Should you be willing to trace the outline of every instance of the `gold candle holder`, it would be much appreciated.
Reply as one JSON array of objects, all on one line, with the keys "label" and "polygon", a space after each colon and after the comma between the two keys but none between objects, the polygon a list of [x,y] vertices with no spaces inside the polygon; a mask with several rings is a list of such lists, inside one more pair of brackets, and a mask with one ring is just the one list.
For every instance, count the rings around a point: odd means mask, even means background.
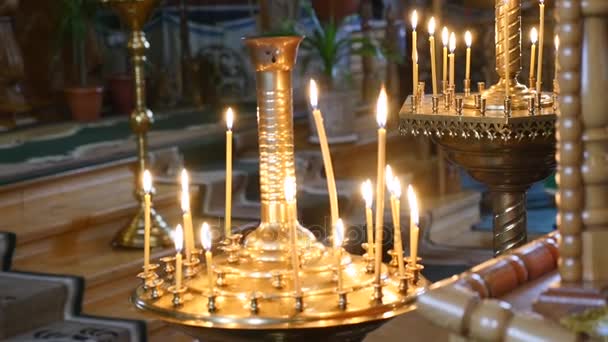
[{"label": "gold candle holder", "polygon": [[464,95],[467,97],[471,95],[471,81],[470,79],[466,79],[463,81],[464,87]]},{"label": "gold candle holder", "polygon": [[433,96],[432,99],[432,111],[433,113],[437,113],[438,112],[439,102],[439,97],[437,96]]},{"label": "gold candle holder", "polygon": [[478,91],[479,93],[483,93],[486,89],[485,86],[485,82],[477,82]]},{"label": "gold candle holder", "polygon": [[528,113],[530,116],[534,116],[536,111],[536,104],[535,97],[533,96],[529,98],[528,99]]},{"label": "gold candle holder", "polygon": [[[131,127],[137,138],[137,165],[135,173],[134,192],[135,197],[138,202],[138,208],[136,214],[125,228],[121,229],[113,241],[113,245],[119,247],[144,248],[144,192],[142,186],[141,178],[146,167],[148,150],[147,132],[154,120],[153,113],[146,107],[145,92],[145,78],[144,67],[146,59],[145,53],[149,45],[143,30],[143,26],[148,20],[153,10],[159,4],[160,0],[101,0],[102,3],[107,3],[117,13],[121,20],[131,30],[128,48],[132,58],[135,100],[135,107],[130,116]],[[151,218],[150,247],[167,246],[173,245],[170,236],[171,229],[160,215],[151,207],[150,212]]]},{"label": "gold candle holder", "polygon": [[456,97],[455,101],[456,111],[458,115],[462,115],[463,107],[463,98],[461,97]]}]

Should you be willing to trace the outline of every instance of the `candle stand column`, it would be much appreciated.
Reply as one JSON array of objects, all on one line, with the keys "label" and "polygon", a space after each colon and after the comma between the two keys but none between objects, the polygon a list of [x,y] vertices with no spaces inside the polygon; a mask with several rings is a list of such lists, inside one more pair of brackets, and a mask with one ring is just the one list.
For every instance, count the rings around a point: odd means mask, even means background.
[{"label": "candle stand column", "polygon": [[[119,16],[121,20],[131,31],[128,46],[131,55],[133,68],[135,101],[135,108],[131,114],[131,127],[136,136],[137,142],[137,165],[135,171],[135,197],[138,202],[138,208],[136,214],[125,228],[120,231],[114,239],[113,245],[119,247],[144,248],[144,215],[143,192],[141,179],[143,172],[146,168],[148,151],[147,144],[147,132],[153,121],[153,113],[146,107],[145,98],[145,77],[144,73],[145,53],[149,46],[143,31],[143,26],[160,0],[100,0],[104,3],[107,3]],[[151,247],[171,245],[170,233],[171,229],[160,215],[151,207],[151,220],[152,224],[150,236],[150,243]]]}]

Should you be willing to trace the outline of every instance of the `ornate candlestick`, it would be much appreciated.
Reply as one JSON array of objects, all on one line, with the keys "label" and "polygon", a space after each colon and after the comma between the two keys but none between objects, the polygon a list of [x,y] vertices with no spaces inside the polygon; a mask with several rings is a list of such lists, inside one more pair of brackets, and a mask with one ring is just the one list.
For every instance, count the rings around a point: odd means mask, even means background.
[{"label": "ornate candlestick", "polygon": [[[555,113],[552,96],[545,94],[540,96],[541,102],[540,107],[535,93],[516,80],[521,68],[521,35],[520,0],[496,0],[496,69],[501,79],[497,84],[486,90],[485,85],[479,84],[479,93],[466,98],[456,97],[455,107],[445,106],[438,108],[433,104],[431,98],[426,98],[414,112],[407,99],[400,112],[402,134],[429,135],[444,149],[448,158],[465,168],[473,178],[487,185],[491,193],[494,218],[493,227],[495,254],[501,254],[526,242],[526,192],[530,185],[549,176],[555,167]],[[510,57],[505,59],[506,46]],[[505,44],[505,39],[509,39],[509,44]],[[503,21],[506,15],[508,22]],[[505,68],[507,61],[510,67]]]},{"label": "ornate candlestick", "polygon": [[[375,274],[368,272],[368,260],[341,250],[336,255],[316,241],[309,231],[298,225],[297,230],[298,238],[291,241],[289,231],[294,229],[296,202],[293,194],[284,192],[285,180],[294,177],[291,71],[301,37],[266,37],[246,39],[256,71],[259,112],[260,173],[262,222],[259,227],[248,235],[242,247],[239,234],[233,234],[221,253],[213,253],[213,272],[199,272],[182,281],[187,293],[179,292],[170,287],[160,298],[154,298],[151,291],[138,286],[131,299],[136,307],[157,318],[168,322],[192,336],[212,341],[236,340],[329,341],[360,340],[369,332],[395,316],[413,309],[414,300],[429,283],[421,275],[419,283],[406,283],[416,275],[406,269],[405,275],[399,277],[391,273],[385,263],[378,266],[379,282],[375,281]],[[294,262],[291,245],[297,245],[298,260]],[[336,228],[335,237],[343,237],[343,230]],[[339,268],[341,275],[336,283],[335,273]],[[334,248],[339,249],[341,244],[338,240]],[[215,286],[213,294],[206,290]],[[298,271],[296,281],[294,268]],[[166,278],[165,284],[172,283]]]},{"label": "ornate candlestick", "polygon": [[[121,19],[129,28],[131,32],[128,46],[132,59],[135,93],[135,107],[131,115],[131,127],[137,138],[137,165],[135,177],[135,197],[139,204],[138,211],[128,225],[117,234],[113,241],[113,246],[136,248],[144,248],[144,208],[143,193],[141,178],[147,162],[147,132],[154,119],[151,111],[146,108],[144,64],[146,59],[145,52],[149,45],[143,30],[143,25],[149,18],[153,10],[161,0],[100,0],[104,3],[108,3]],[[159,214],[151,207],[151,224],[150,243],[151,247],[171,245],[170,228]]]}]

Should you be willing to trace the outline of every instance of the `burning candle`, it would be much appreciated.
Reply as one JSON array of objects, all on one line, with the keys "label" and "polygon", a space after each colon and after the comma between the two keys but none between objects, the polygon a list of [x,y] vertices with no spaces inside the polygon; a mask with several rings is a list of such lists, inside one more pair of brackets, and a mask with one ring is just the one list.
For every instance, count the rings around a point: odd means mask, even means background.
[{"label": "burning candle", "polygon": [[428,25],[429,39],[430,50],[431,64],[432,88],[433,92],[433,96],[436,97],[437,95],[437,88],[436,67],[435,44],[434,34],[436,25],[434,16],[430,18]]},{"label": "burning candle", "polygon": [[465,78],[466,80],[470,80],[470,75],[471,55],[472,35],[470,31],[466,31],[465,36],[465,42],[467,47],[466,50],[466,61]]},{"label": "burning candle", "polygon": [[365,202],[365,212],[367,232],[368,248],[367,252],[369,257],[373,257],[374,253],[373,223],[372,209],[373,199],[373,186],[371,180],[367,179],[366,181],[362,183],[361,188],[362,195]]},{"label": "burning candle", "polygon": [[286,177],[284,181],[284,193],[287,205],[287,222],[289,231],[293,276],[295,296],[301,296],[301,288],[299,276],[299,258],[297,246],[297,233],[296,228],[297,217],[295,201],[297,189],[296,182],[294,177]]},{"label": "burning candle", "polygon": [[449,57],[450,64],[449,69],[450,67],[449,76],[449,83],[450,87],[454,87],[455,85],[454,81],[455,77],[455,57],[456,41],[456,37],[454,32],[450,33],[449,44],[450,53],[448,57]]},{"label": "burning candle", "polygon": [[152,180],[151,174],[148,169],[143,172],[142,183],[144,194],[144,272],[148,272],[150,260],[150,247],[151,213],[151,202]]},{"label": "burning candle", "polygon": [[189,176],[187,171],[184,168],[181,173],[181,185],[182,189],[181,194],[181,207],[183,215],[183,220],[184,228],[186,259],[189,262],[191,259],[191,253],[194,249],[194,237],[192,219],[190,208],[189,183]]},{"label": "burning candle", "polygon": [[505,83],[505,94],[508,98],[510,95],[510,78],[509,74],[510,58],[509,29],[508,31],[509,21],[509,12],[508,10],[509,0],[504,0],[503,11],[503,22],[504,28],[503,26],[504,35],[503,40],[504,38],[504,67],[505,77],[504,75]]},{"label": "burning candle", "polygon": [[417,48],[417,31],[416,31],[418,20],[418,15],[416,10],[414,10],[411,15],[411,22],[413,30],[412,35],[412,51],[413,73],[413,95],[417,95],[418,79],[418,73],[417,67],[418,63]]},{"label": "burning candle", "polygon": [[339,216],[338,198],[332,163],[321,111],[318,108],[318,89],[315,81],[310,79],[309,89],[310,103],[313,110],[313,115],[321,149],[324,165],[327,183],[330,202],[331,225],[333,226]]},{"label": "burning candle", "polygon": [[205,252],[205,256],[207,269],[208,285],[209,291],[213,291],[214,286],[212,264],[213,266],[212,259],[212,250],[211,252],[212,245],[212,237],[210,227],[207,222],[204,222],[201,227],[200,236],[201,240],[201,244]]},{"label": "burning candle", "polygon": [[343,291],[343,286],[342,267],[341,263],[342,257],[342,246],[344,238],[344,225],[342,219],[338,219],[334,228],[335,232],[334,233],[334,246],[336,257],[336,263],[338,283],[338,292]]},{"label": "burning candle", "polygon": [[229,107],[226,112],[226,117],[225,117],[227,129],[226,132],[226,169],[225,192],[225,235],[227,238],[231,236],[231,216],[232,194],[232,138],[233,134],[232,130],[234,119],[234,114],[232,108]]},{"label": "burning candle", "polygon": [[408,184],[407,196],[410,209],[410,261],[411,265],[417,265],[418,250],[419,228],[419,214],[417,201],[415,193],[412,186]]},{"label": "burning candle", "polygon": [[182,252],[184,241],[184,234],[182,228],[182,226],[178,224],[174,232],[173,236],[176,252],[175,263],[176,261],[175,270],[175,285],[176,289],[180,289],[182,286]]},{"label": "burning candle", "polygon": [[391,209],[393,222],[394,232],[394,249],[397,256],[399,276],[402,277],[405,275],[405,268],[403,256],[403,249],[401,232],[400,221],[400,208],[401,186],[399,179],[396,176],[391,179],[387,179],[387,183],[391,194]]},{"label": "burning candle", "polygon": [[442,33],[443,53],[443,85],[447,84],[448,78],[448,52],[449,36],[449,32],[447,28],[448,27],[443,27]]},{"label": "burning candle", "polygon": [[544,24],[545,18],[544,20],[545,7],[544,0],[539,0],[540,18],[539,33],[538,54],[537,71],[536,90],[539,95],[541,93],[542,81],[542,67],[543,59],[544,37]]},{"label": "burning candle", "polygon": [[529,77],[531,80],[534,78],[535,70],[536,48],[536,44],[538,39],[538,34],[537,30],[534,26],[530,31],[531,51],[531,55],[530,70]]},{"label": "burning candle", "polygon": [[380,286],[381,276],[381,264],[383,252],[382,253],[383,230],[384,196],[384,176],[386,140],[386,124],[388,112],[388,101],[385,89],[382,87],[377,101],[376,116],[378,127],[378,150],[377,173],[376,196],[376,217],[375,228],[376,232],[375,243],[375,274],[375,284]]}]

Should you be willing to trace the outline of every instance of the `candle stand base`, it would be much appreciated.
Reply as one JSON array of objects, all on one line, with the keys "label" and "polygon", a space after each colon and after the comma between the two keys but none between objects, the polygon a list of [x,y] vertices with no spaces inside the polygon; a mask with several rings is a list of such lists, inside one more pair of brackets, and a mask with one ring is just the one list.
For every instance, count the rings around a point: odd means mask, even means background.
[{"label": "candle stand base", "polygon": [[[450,160],[465,168],[473,178],[489,187],[491,195],[497,198],[493,207],[494,221],[494,251],[499,255],[526,242],[526,225],[525,194],[530,185],[548,177],[555,168],[555,124],[556,116],[551,107],[544,106],[531,116],[526,105],[523,110],[512,108],[509,115],[505,115],[504,107],[485,110],[465,107],[460,115],[454,110],[445,110],[433,114],[431,100],[427,98],[415,114],[410,111],[409,105],[404,105],[400,112],[400,134],[423,135],[430,136],[445,152]],[[546,98],[552,95],[542,94]]]},{"label": "candle stand base", "polygon": [[[118,247],[142,249],[144,248],[144,236],[145,232],[144,217],[144,209],[143,205],[125,228],[121,229],[115,237],[112,243],[113,247]],[[164,246],[172,246],[173,242],[170,236],[171,229],[161,216],[152,208],[151,213],[150,247],[152,248]]]}]

